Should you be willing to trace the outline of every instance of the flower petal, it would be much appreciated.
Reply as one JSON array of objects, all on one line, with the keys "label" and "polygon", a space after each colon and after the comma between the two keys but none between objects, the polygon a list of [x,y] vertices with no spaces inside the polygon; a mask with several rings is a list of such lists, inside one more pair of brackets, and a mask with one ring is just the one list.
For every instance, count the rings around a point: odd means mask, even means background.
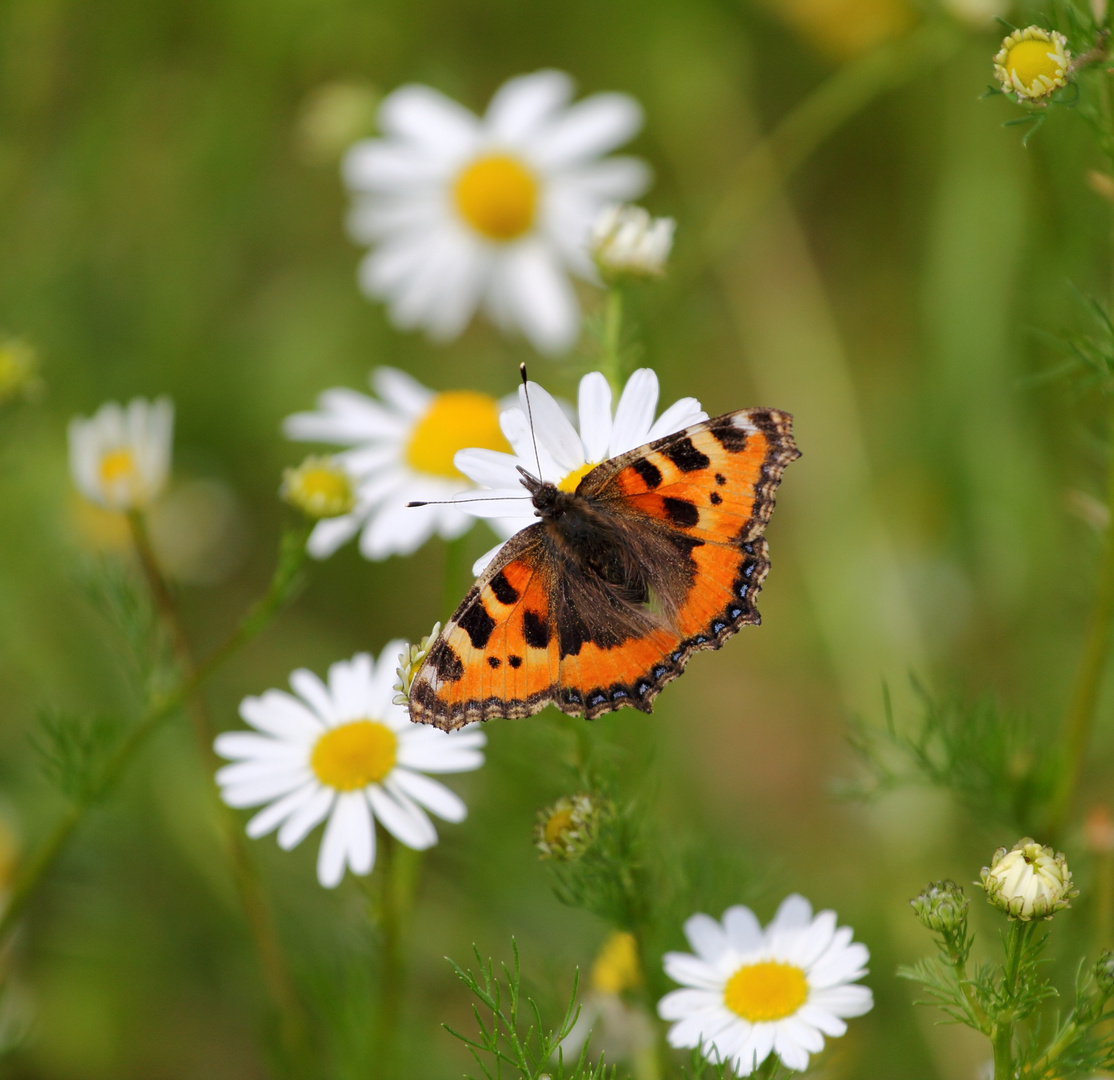
[{"label": "flower petal", "polygon": [[460,154],[470,149],[478,139],[480,124],[473,113],[452,99],[432,88],[419,84],[407,84],[393,91],[381,103],[378,114],[379,127],[385,134],[419,144],[424,148],[441,156]]},{"label": "flower petal", "polygon": [[721,924],[706,914],[695,914],[684,923],[684,933],[695,952],[704,960],[711,964],[716,964],[728,949],[728,939]]},{"label": "flower petal", "polygon": [[658,380],[652,369],[642,368],[633,373],[626,384],[617,406],[611,438],[610,453],[612,457],[625,453],[646,443],[653,421],[659,393]]},{"label": "flower petal", "polygon": [[570,350],[580,332],[580,310],[573,288],[547,245],[537,240],[522,241],[500,261],[496,271],[506,298],[509,314],[515,324],[539,352],[554,355]]},{"label": "flower petal", "polygon": [[241,702],[239,710],[241,717],[249,724],[257,729],[280,739],[295,741],[315,740],[325,729],[323,721],[296,698],[284,691],[272,689],[257,697],[247,697]]},{"label": "flower petal", "polygon": [[665,1020],[680,1020],[693,1014],[704,1013],[722,1006],[722,995],[714,991],[699,989],[685,989],[673,990],[664,996],[658,1003],[657,1010],[659,1016]]},{"label": "flower petal", "polygon": [[812,909],[810,903],[802,896],[798,894],[791,894],[781,902],[774,918],[766,929],[766,940],[770,940],[773,934],[784,931],[793,930],[799,930],[809,925],[812,918]]},{"label": "flower petal", "polygon": [[332,788],[320,787],[310,800],[302,805],[285,821],[278,834],[278,844],[284,850],[292,849],[318,824],[329,814],[335,800],[336,793]]},{"label": "flower petal", "polygon": [[751,909],[740,904],[730,908],[724,913],[723,920],[726,933],[732,947],[743,955],[761,948],[764,942],[761,925]]},{"label": "flower petal", "polygon": [[338,722],[338,717],[332,701],[325,685],[317,675],[307,669],[301,668],[291,673],[289,680],[293,689],[313,710],[328,727],[334,727]]},{"label": "flower petal", "polygon": [[610,386],[601,372],[591,372],[580,380],[578,405],[580,434],[586,460],[592,462],[602,461],[608,457],[612,433],[612,395]]},{"label": "flower petal", "polygon": [[389,793],[378,785],[371,785],[365,792],[376,817],[390,833],[403,843],[416,850],[423,850],[436,844],[438,838],[435,828],[424,811],[405,796],[395,792]]},{"label": "flower petal", "polygon": [[529,137],[542,124],[559,109],[570,101],[574,90],[573,81],[566,73],[554,70],[543,70],[510,79],[502,85],[492,98],[484,117],[487,128],[497,139],[511,141]]},{"label": "flower petal", "polygon": [[666,974],[675,981],[694,988],[722,991],[724,984],[724,978],[714,967],[703,960],[690,954],[675,952],[668,952],[663,957],[663,964]]},{"label": "flower petal", "polygon": [[253,839],[259,838],[271,832],[296,811],[309,802],[313,795],[319,788],[319,784],[314,777],[299,788],[260,811],[247,822],[246,834]]},{"label": "flower petal", "polygon": [[604,154],[628,141],[643,125],[643,112],[637,101],[627,95],[615,93],[591,95],[565,111],[558,120],[538,132],[530,141],[533,159],[548,170],[567,167]]},{"label": "flower petal", "polygon": [[448,822],[459,822],[464,820],[467,815],[467,808],[462,799],[442,784],[420,774],[404,768],[395,768],[387,782],[388,787],[396,788],[421,806]]}]

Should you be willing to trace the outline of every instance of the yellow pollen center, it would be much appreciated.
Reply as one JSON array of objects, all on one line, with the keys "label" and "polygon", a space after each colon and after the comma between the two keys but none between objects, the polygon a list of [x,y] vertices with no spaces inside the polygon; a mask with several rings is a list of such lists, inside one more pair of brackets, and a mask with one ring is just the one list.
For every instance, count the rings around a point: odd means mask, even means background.
[{"label": "yellow pollen center", "polygon": [[349,498],[349,482],[345,474],[325,468],[313,468],[305,471],[299,478],[300,493],[306,501],[319,501],[323,503],[335,503]]},{"label": "yellow pollen center", "polygon": [[351,791],[384,780],[396,764],[398,739],[392,730],[380,722],[365,719],[351,722],[328,731],[318,739],[311,756],[311,767],[322,784],[340,791]]},{"label": "yellow pollen center", "polygon": [[1052,82],[1063,75],[1063,68],[1054,58],[1054,47],[1052,43],[1035,39],[1020,41],[1010,49],[1004,66],[1009,74],[1016,77],[1026,88],[1031,90],[1039,77],[1043,77]]},{"label": "yellow pollen center", "polygon": [[547,844],[553,844],[559,840],[561,836],[571,825],[573,814],[571,809],[560,809],[553,813],[547,821],[544,828],[544,838]]},{"label": "yellow pollen center", "polygon": [[591,970],[591,983],[593,988],[603,993],[616,994],[639,986],[641,978],[636,939],[628,932],[614,932],[607,941],[598,955]]},{"label": "yellow pollen center", "polygon": [[122,448],[106,453],[100,460],[100,474],[102,482],[107,486],[113,485],[122,480],[131,480],[136,476],[137,470],[133,454],[129,449]]},{"label": "yellow pollen center", "polygon": [[808,995],[808,984],[803,971],[794,965],[773,961],[764,961],[742,967],[731,976],[724,989],[724,1003],[735,1014],[752,1023],[778,1020],[792,1015],[806,1002]]},{"label": "yellow pollen center", "polygon": [[502,154],[493,154],[476,159],[461,172],[454,183],[453,195],[458,212],[470,226],[487,239],[498,242],[506,242],[516,239],[529,231],[535,219],[538,197],[538,183],[531,171],[516,158]]},{"label": "yellow pollen center", "polygon": [[571,493],[575,491],[583,477],[595,468],[597,463],[589,462],[566,475],[557,485],[560,490]]},{"label": "yellow pollen center", "polygon": [[499,426],[499,409],[496,401],[487,395],[471,391],[449,391],[437,395],[429,409],[414,426],[406,452],[407,463],[418,472],[454,479],[462,478],[453,461],[455,454],[465,448],[481,448],[509,452],[510,448]]}]

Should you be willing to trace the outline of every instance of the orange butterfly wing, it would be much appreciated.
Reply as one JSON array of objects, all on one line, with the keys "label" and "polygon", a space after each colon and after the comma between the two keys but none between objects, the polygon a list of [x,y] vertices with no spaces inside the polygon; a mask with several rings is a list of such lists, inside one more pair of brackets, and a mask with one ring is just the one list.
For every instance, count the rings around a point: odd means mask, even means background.
[{"label": "orange butterfly wing", "polygon": [[473,587],[441,634],[415,678],[410,695],[411,719],[449,729],[495,716],[518,717],[534,714],[551,701],[565,712],[590,718],[628,705],[650,712],[652,700],[664,685],[680,674],[694,650],[718,647],[743,625],[760,621],[754,600],[769,567],[763,533],[782,471],[799,454],[792,439],[790,416],[773,410],[746,410],[704,422],[603,463],[586,475],[575,493],[628,531],[633,546],[663,557],[646,559],[649,576],[665,608],[657,613],[623,602],[554,557],[541,521],[513,537]]}]

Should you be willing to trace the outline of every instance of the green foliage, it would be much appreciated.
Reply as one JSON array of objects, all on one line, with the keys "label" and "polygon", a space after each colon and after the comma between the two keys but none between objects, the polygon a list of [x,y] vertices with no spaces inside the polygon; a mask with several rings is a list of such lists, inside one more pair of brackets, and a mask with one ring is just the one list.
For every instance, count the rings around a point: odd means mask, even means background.
[{"label": "green foliage", "polygon": [[579,1012],[577,1002],[578,975],[574,976],[572,993],[563,1017],[555,1027],[547,1027],[534,999],[522,995],[518,946],[512,938],[513,964],[501,964],[502,980],[496,974],[493,960],[484,961],[474,945],[478,974],[451,961],[457,974],[475,999],[472,1006],[478,1029],[477,1038],[464,1035],[447,1024],[442,1025],[468,1048],[487,1080],[502,1080],[504,1067],[525,1080],[535,1080],[544,1075],[559,1080],[613,1080],[615,1070],[606,1066],[603,1059],[590,1060],[586,1041],[575,1064],[570,1069],[561,1052],[561,1045],[575,1025]]},{"label": "green foliage", "polygon": [[40,771],[61,794],[79,805],[94,802],[102,792],[106,766],[121,743],[122,725],[116,717],[98,717],[86,719],[68,714],[42,711],[39,717],[38,731],[31,737]]},{"label": "green foliage", "polygon": [[1030,717],[1010,712],[989,697],[969,705],[957,700],[937,700],[915,679],[913,685],[923,711],[910,730],[899,730],[888,691],[884,691],[884,727],[880,730],[860,722],[854,725],[849,741],[868,772],[867,782],[844,786],[847,794],[870,800],[911,784],[926,784],[949,792],[984,825],[1000,825],[1023,834],[1037,832],[1055,780],[1058,756],[1045,750]]}]

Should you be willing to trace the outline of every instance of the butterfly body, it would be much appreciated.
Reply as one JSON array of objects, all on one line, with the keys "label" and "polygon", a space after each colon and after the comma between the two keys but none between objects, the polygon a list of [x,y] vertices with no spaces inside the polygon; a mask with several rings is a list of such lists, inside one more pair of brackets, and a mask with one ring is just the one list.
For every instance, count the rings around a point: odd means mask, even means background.
[{"label": "butterfly body", "polygon": [[412,684],[409,701],[412,719],[449,730],[476,720],[532,715],[551,702],[564,712],[589,718],[626,706],[649,712],[660,688],[681,673],[693,651],[717,648],[742,626],[760,622],[754,600],[769,567],[763,532],[784,466],[798,456],[788,415],[775,410],[755,409],[726,414],[596,465],[571,493],[523,472],[539,520],[511,538],[472,588],[431,649]]}]

